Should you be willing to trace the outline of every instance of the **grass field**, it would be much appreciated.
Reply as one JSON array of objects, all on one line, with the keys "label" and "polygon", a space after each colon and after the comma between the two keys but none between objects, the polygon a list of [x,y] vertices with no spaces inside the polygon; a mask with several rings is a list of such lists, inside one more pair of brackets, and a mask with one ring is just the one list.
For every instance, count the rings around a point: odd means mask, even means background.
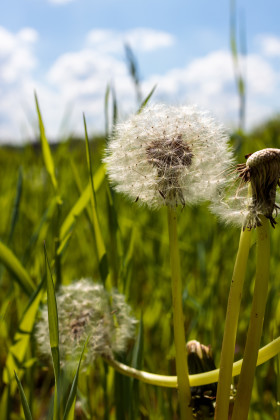
[{"label": "grass field", "polygon": [[[52,363],[39,355],[33,333],[40,307],[46,300],[46,279],[51,277],[45,263],[44,242],[57,290],[60,284],[66,285],[82,278],[90,278],[95,283],[104,283],[107,289],[114,287],[124,294],[138,323],[135,340],[131,340],[125,353],[117,357],[120,361],[159,374],[175,374],[167,221],[165,208],[155,212],[111,191],[101,162],[104,154],[105,138],[92,138],[90,144],[97,211],[101,236],[96,241],[96,226],[92,221],[93,211],[85,141],[69,139],[50,148],[50,156],[45,141],[18,148],[2,146],[0,150],[0,261],[0,368],[0,404],[1,420],[25,418],[14,374],[15,369],[23,387],[33,419],[52,418],[54,375]],[[238,228],[223,225],[208,209],[206,204],[178,209],[179,238],[183,284],[183,305],[187,340],[195,339],[211,347],[217,367],[219,362],[228,294],[240,232]],[[175,390],[161,388],[141,383],[116,373],[99,357],[90,368],[80,370],[75,419],[178,419],[177,394]],[[251,404],[250,419],[279,419],[279,361],[277,357],[257,368]],[[279,335],[280,319],[279,292],[279,267],[280,232],[277,225],[271,236],[271,256],[269,293],[261,345],[266,344]],[[238,162],[244,162],[244,155],[266,147],[280,148],[280,121],[276,118],[248,135],[233,134],[231,140]],[[250,314],[255,268],[255,237],[253,237],[241,308],[235,359],[242,358]],[[65,406],[73,378],[64,374],[62,378],[63,388],[62,401]],[[29,307],[31,295],[37,288],[39,294]],[[108,261],[100,265],[100,259],[105,253]]]}]

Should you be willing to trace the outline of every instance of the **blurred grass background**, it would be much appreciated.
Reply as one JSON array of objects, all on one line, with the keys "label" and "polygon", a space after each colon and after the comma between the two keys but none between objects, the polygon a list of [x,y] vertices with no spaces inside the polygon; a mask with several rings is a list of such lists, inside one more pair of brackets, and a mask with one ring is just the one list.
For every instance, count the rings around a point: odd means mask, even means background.
[{"label": "blurred grass background", "polygon": [[[65,245],[58,257],[57,246],[61,227],[88,184],[85,141],[76,139],[69,139],[51,147],[58,188],[55,192],[44,162],[40,142],[20,147],[2,146],[0,150],[0,239],[17,257],[37,287],[46,274],[43,240],[53,264],[53,273],[58,282],[66,284],[83,277],[91,277],[95,283],[101,281],[98,258],[96,253],[94,232],[89,215],[91,211],[90,201],[73,223]],[[143,357],[141,363],[144,370],[165,374],[175,374],[171,305],[170,276],[166,209],[152,211],[115,193],[110,204],[107,180],[101,177],[102,181],[96,192],[97,210],[107,254],[110,279],[105,285],[117,287],[124,294],[138,320],[143,313]],[[228,292],[240,233],[237,228],[224,226],[208,210],[206,205],[178,209],[185,321],[187,340],[194,339],[212,347],[217,367],[221,347]],[[76,419],[173,419],[177,418],[176,392],[139,383],[129,387],[130,380],[115,374],[99,360],[88,373],[80,372]],[[30,298],[18,282],[16,275],[3,263],[0,267],[0,371],[3,372],[21,320]],[[17,368],[35,420],[47,418],[54,384],[52,367],[38,356],[32,333],[22,360],[17,360]],[[276,358],[257,369],[250,419],[278,419],[278,360]],[[279,334],[280,318],[279,291],[279,257],[280,233],[277,225],[272,235],[271,280],[262,341],[263,346]],[[239,162],[244,162],[244,155],[266,147],[280,147],[280,123],[278,117],[247,135],[237,133],[232,135],[231,141]],[[255,247],[253,239],[243,296],[236,351],[236,360],[242,356],[250,313],[255,265]],[[14,378],[6,385],[1,374],[0,382],[1,404],[1,419],[15,419],[24,418]],[[91,139],[90,145],[94,174],[98,173],[106,142],[105,137]],[[132,346],[121,360],[131,364]],[[56,204],[57,191],[63,204]]]}]

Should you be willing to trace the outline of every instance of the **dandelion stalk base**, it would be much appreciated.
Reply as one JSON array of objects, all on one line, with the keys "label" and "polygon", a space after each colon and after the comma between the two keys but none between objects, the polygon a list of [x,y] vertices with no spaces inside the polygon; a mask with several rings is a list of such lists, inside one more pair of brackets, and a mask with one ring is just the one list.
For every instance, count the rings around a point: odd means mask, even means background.
[{"label": "dandelion stalk base", "polygon": [[229,402],[230,390],[232,378],[232,368],[234,357],[234,353],[236,336],[241,300],[242,292],[246,269],[250,245],[251,231],[246,229],[241,232],[238,251],[234,268],[232,280],[229,294],[223,341],[221,355],[219,381],[218,386],[216,407],[215,416],[215,420],[223,420],[228,418]]},{"label": "dandelion stalk base", "polygon": [[261,338],[266,303],[268,290],[269,270],[270,245],[269,232],[269,221],[265,216],[260,216],[262,225],[257,227],[257,253],[256,276],[253,300],[252,305],[250,321],[245,348],[244,358],[238,385],[232,420],[246,420],[248,416],[250,402],[256,364],[257,360],[258,350]]},{"label": "dandelion stalk base", "polygon": [[178,380],[179,403],[180,403],[181,420],[190,419],[192,418],[192,410],[190,406],[191,396],[187,359],[186,343],[184,329],[184,322],[182,304],[182,290],[180,266],[180,261],[177,232],[177,218],[176,211],[172,208],[168,206],[168,217],[169,239],[170,252],[171,274],[172,291],[173,313],[174,333],[174,337],[176,357],[176,369]]}]

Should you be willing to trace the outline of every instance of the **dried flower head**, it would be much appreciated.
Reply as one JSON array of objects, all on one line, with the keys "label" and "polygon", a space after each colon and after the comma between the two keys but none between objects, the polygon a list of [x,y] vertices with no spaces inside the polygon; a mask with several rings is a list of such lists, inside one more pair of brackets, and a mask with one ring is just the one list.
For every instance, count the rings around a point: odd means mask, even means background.
[{"label": "dried flower head", "polygon": [[227,143],[228,139],[222,126],[216,123],[207,112],[199,110],[192,106],[175,107],[162,105],[148,106],[139,114],[133,116],[127,121],[116,126],[108,145],[106,161],[110,180],[115,184],[118,191],[126,194],[134,200],[139,200],[155,208],[165,205],[174,207],[180,204],[194,203],[211,198],[215,191],[225,169],[232,159]]},{"label": "dried flower head", "polygon": [[228,222],[232,222],[250,229],[255,227],[261,225],[260,216],[261,214],[270,220],[272,226],[275,227],[278,207],[276,203],[276,188],[279,184],[280,172],[280,149],[267,148],[245,156],[247,159],[246,163],[237,165],[236,169],[224,187],[220,192],[220,201],[213,204],[212,209]]},{"label": "dried flower head", "polygon": [[[84,344],[89,336],[89,339],[84,358],[84,366],[88,366],[100,355],[112,358],[113,354],[123,352],[126,348],[129,340],[133,337],[136,321],[130,314],[131,309],[125,302],[124,296],[115,291],[108,293],[102,285],[94,283],[87,279],[83,279],[66,286],[62,286],[57,295],[57,306],[58,310],[60,355],[62,363],[68,362],[69,363],[76,362],[80,357]],[[38,322],[35,334],[40,352],[45,355],[51,356],[49,340],[48,317],[47,305],[44,305],[39,322]]]},{"label": "dried flower head", "polygon": [[[193,414],[194,418],[206,418],[213,417],[214,413],[214,406],[216,399],[217,387],[217,383],[212,383],[207,385],[191,387],[191,393],[192,397],[191,401],[191,405],[193,409]],[[206,346],[195,340],[187,342],[186,346],[187,350],[189,371],[192,374],[202,373],[216,369],[212,353],[212,350],[210,346]]]}]

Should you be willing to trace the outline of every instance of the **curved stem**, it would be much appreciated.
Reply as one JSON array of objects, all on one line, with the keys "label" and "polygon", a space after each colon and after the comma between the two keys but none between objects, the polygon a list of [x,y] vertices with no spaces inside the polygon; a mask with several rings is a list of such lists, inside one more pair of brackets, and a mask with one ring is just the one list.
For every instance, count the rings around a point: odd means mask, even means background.
[{"label": "curved stem", "polygon": [[244,359],[237,389],[237,393],[233,411],[232,420],[247,420],[249,409],[252,390],[257,359],[258,349],[261,338],[268,290],[269,272],[270,245],[269,232],[269,220],[261,215],[261,226],[257,227],[257,250],[256,275],[251,314],[244,354]]},{"label": "curved stem", "polygon": [[[177,388],[177,376],[169,376],[161,375],[135,369],[128,366],[113,359],[104,358],[107,364],[120,373],[126,376],[134,378],[148,384],[164,387]],[[277,338],[259,350],[258,355],[257,366],[261,365],[277,355],[280,351],[280,337]],[[189,375],[190,386],[200,386],[212,383],[217,382],[220,370],[215,370],[199,374]],[[240,374],[242,364],[243,360],[241,359],[233,364],[232,376],[236,376]]]},{"label": "curved stem", "polygon": [[193,419],[192,410],[190,406],[191,398],[187,360],[186,342],[184,328],[184,319],[182,305],[182,289],[180,265],[180,259],[177,232],[177,218],[176,211],[172,208],[168,206],[168,219],[169,239],[171,274],[172,293],[173,313],[174,334],[174,338],[176,357],[176,369],[178,380],[178,386],[181,420]]},{"label": "curved stem", "polygon": [[241,231],[240,240],[229,293],[227,309],[221,355],[220,366],[215,415],[215,420],[223,420],[228,418],[230,389],[232,378],[232,368],[234,357],[235,344],[242,293],[250,245],[251,235],[251,231],[247,229]]}]

